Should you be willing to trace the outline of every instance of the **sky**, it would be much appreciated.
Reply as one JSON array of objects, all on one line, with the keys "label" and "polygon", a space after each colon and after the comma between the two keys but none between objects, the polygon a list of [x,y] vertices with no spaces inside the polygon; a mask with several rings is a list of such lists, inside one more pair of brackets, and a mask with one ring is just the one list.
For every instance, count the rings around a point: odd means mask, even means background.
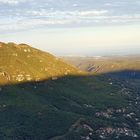
[{"label": "sky", "polygon": [[130,54],[134,55],[136,54],[140,55],[140,0],[0,0],[0,41],[5,42],[26,43],[36,48],[46,51],[50,52],[56,55],[79,55],[83,56],[108,55],[125,55]]}]

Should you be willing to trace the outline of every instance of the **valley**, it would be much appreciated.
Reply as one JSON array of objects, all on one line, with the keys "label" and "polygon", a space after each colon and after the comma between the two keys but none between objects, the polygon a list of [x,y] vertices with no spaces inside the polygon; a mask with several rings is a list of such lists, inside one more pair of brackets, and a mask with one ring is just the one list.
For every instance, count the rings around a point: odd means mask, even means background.
[{"label": "valley", "polygon": [[[0,140],[103,140],[101,139],[110,140],[140,140],[140,79],[139,58],[132,60],[134,58],[121,61],[117,59],[117,62],[112,59],[108,60],[101,60],[96,59],[97,64],[92,60],[88,61],[82,58],[78,59],[72,58],[72,61],[62,58],[58,58],[50,54],[33,48],[25,44],[18,45],[13,43],[0,43],[0,54]],[[101,71],[97,71],[98,67],[101,67]],[[106,65],[102,66],[103,61],[104,61]],[[118,67],[118,62],[120,66]]]}]

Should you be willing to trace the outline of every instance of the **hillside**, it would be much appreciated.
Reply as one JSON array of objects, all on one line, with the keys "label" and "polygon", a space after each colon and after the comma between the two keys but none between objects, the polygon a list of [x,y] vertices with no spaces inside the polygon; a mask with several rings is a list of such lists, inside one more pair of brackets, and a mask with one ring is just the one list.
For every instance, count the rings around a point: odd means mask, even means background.
[{"label": "hillside", "polygon": [[16,83],[30,81],[40,81],[40,80],[52,78],[53,79],[57,79],[57,77],[60,77],[66,75],[76,75],[81,71],[63,62],[57,58],[50,54],[36,49],[29,46],[30,45],[23,44],[19,44],[19,45],[12,43],[4,44],[6,43],[0,43],[0,84],[11,83]]},{"label": "hillside", "polygon": [[107,74],[101,74],[95,75],[84,73],[74,67],[67,64],[50,54],[33,48],[24,44],[17,45],[13,43],[1,43],[0,48],[0,66],[1,70],[0,75],[1,84],[0,89],[0,140],[103,140],[101,139],[110,140],[118,139],[121,140],[139,140],[140,138],[140,83],[140,71],[136,71],[138,76],[134,75],[125,76],[124,74],[129,71],[110,72]]},{"label": "hillside", "polygon": [[131,70],[135,71],[140,70],[140,56],[114,56],[110,57],[63,57],[63,58],[65,61],[66,62],[77,67],[78,68],[84,71],[96,73],[104,73],[120,71],[127,70]]}]

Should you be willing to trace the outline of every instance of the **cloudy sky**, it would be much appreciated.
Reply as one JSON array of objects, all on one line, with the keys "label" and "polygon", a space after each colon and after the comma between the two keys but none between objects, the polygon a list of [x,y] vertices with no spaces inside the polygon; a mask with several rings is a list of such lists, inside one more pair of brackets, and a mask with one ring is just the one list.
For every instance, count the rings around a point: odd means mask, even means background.
[{"label": "cloudy sky", "polygon": [[57,55],[89,55],[128,54],[133,54],[140,53],[140,0],[0,0],[0,41],[21,43],[22,42],[27,43],[35,47],[43,50],[48,51]]}]

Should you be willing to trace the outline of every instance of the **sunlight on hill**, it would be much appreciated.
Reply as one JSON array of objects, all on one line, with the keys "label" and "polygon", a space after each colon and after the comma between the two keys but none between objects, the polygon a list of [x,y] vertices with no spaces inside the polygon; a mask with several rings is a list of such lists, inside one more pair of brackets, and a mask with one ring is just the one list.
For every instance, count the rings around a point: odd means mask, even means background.
[{"label": "sunlight on hill", "polygon": [[7,43],[9,44],[1,43],[0,44],[0,84],[11,83],[15,83],[29,81],[39,81],[44,79],[48,79],[52,78],[52,80],[54,80],[58,79],[58,77],[69,75],[78,75],[84,73],[76,68],[65,63],[61,60],[46,52],[41,51],[31,47],[29,45],[23,44]]}]

